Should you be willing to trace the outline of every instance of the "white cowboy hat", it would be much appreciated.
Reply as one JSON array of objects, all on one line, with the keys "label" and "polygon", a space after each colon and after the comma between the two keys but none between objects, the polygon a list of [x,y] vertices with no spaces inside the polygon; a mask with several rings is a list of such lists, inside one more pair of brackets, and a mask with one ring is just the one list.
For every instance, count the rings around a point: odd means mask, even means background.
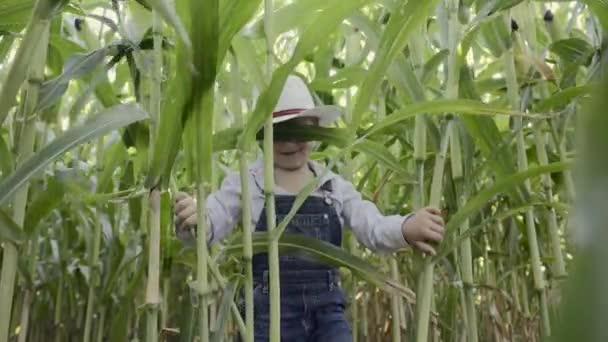
[{"label": "white cowboy hat", "polygon": [[314,117],[319,119],[319,125],[323,126],[327,126],[336,121],[342,113],[339,107],[330,105],[322,105],[316,106],[312,96],[305,82],[299,77],[291,74],[287,79],[277,104],[273,112],[273,124],[284,122],[299,117]]}]

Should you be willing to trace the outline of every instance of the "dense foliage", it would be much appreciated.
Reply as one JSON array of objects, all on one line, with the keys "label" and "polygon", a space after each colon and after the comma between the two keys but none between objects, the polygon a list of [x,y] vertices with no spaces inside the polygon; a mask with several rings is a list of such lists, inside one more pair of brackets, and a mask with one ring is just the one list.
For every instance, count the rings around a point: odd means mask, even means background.
[{"label": "dense foliage", "polygon": [[[607,341],[607,329],[600,322],[579,320],[586,313],[605,318],[607,301],[598,297],[608,283],[600,262],[605,259],[608,162],[606,158],[606,92],[608,8],[603,1],[459,0],[323,0],[183,0],[0,0],[0,243],[2,247],[0,283],[0,341],[33,341],[220,340],[251,332],[251,319],[238,314],[239,290],[251,283],[247,265],[252,253],[263,250],[301,253],[341,267],[355,341],[534,341],[551,336],[588,341]],[[341,105],[346,113],[335,127],[295,133],[318,141],[313,157],[353,182],[365,198],[375,201],[384,213],[406,213],[429,204],[444,208],[448,233],[435,258],[408,249],[390,256],[371,253],[347,233],[342,250],[296,236],[281,236],[282,223],[270,235],[248,234],[249,228],[240,226],[224,241],[207,250],[200,233],[196,247],[184,246],[173,234],[172,196],[178,189],[192,192],[203,208],[206,194],[218,187],[224,175],[265,154],[255,139],[273,108],[287,76],[293,72],[305,78],[319,103]],[[577,178],[571,173],[576,144],[575,126],[582,138]],[[562,300],[562,288],[569,280],[571,297],[582,294],[582,301]],[[598,101],[583,109],[594,92]],[[570,207],[576,200],[577,217]]]}]

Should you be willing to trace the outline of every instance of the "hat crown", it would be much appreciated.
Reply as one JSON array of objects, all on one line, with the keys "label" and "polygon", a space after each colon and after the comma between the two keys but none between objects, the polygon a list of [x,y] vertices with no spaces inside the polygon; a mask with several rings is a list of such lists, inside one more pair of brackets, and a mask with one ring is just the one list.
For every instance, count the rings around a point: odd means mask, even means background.
[{"label": "hat crown", "polygon": [[278,112],[293,109],[300,109],[305,110],[314,108],[315,106],[313,98],[305,82],[300,77],[293,75],[289,75],[286,81],[276,106],[273,112]]}]

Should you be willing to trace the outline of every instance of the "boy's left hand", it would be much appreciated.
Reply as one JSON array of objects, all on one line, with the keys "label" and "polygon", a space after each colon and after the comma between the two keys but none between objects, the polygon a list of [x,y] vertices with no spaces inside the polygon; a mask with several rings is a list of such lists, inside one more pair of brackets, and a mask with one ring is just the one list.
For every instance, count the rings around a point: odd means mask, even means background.
[{"label": "boy's left hand", "polygon": [[402,225],[402,232],[405,239],[412,246],[428,254],[435,255],[436,253],[435,248],[431,245],[441,242],[445,233],[444,222],[439,209],[431,207],[426,207],[415,212],[413,216],[407,219]]}]

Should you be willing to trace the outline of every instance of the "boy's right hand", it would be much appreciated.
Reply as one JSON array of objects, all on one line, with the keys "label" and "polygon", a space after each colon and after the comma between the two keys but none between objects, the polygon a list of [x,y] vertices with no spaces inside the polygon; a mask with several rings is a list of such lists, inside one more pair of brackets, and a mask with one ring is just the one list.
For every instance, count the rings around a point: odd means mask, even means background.
[{"label": "boy's right hand", "polygon": [[196,229],[197,221],[197,203],[195,199],[185,192],[179,192],[175,194],[175,203],[174,208],[176,233],[180,236],[186,236]]},{"label": "boy's right hand", "polygon": [[439,208],[427,207],[417,211],[402,224],[402,232],[405,239],[412,246],[428,254],[435,255],[436,251],[433,245],[440,243],[443,239],[445,231],[445,224]]}]

